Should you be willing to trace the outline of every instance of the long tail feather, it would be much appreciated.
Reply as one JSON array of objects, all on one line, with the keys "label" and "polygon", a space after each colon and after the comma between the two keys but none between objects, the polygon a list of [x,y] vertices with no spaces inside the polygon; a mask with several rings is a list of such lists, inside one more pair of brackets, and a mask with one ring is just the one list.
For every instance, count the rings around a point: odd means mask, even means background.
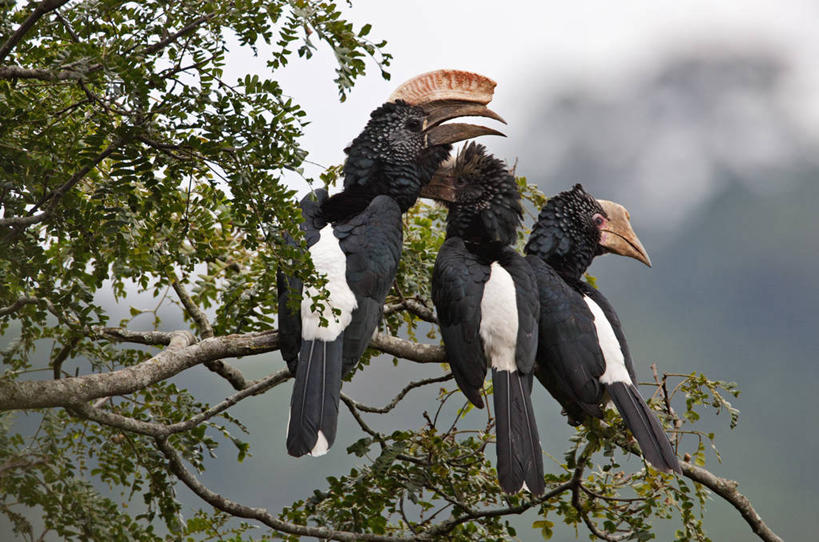
[{"label": "long tail feather", "polygon": [[675,472],[681,475],[681,469],[676,455],[664,430],[639,393],[634,385],[621,382],[615,382],[607,386],[610,397],[637,441],[646,460],[659,470],[666,472]]},{"label": "long tail feather", "polygon": [[518,372],[492,369],[494,391],[493,396],[496,418],[497,448],[497,467],[500,486],[506,493],[514,493],[526,488],[535,496],[543,495],[545,488],[541,448],[531,402],[531,376],[523,376]]},{"label": "long tail feather", "polygon": [[307,454],[318,456],[327,452],[335,441],[342,374],[342,337],[333,341],[305,340],[300,351],[295,383],[292,394],[287,439],[287,450],[290,455],[297,457]]}]

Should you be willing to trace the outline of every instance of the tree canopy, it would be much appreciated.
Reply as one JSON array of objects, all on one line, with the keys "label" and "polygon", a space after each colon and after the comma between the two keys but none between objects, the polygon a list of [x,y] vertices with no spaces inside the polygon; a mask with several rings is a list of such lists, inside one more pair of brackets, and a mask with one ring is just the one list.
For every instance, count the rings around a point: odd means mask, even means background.
[{"label": "tree canopy", "polygon": [[[646,467],[626,474],[619,461],[638,451],[617,415],[578,430],[547,476],[546,496],[503,495],[485,451],[493,439],[491,412],[479,426],[461,420],[466,405],[450,416],[445,407],[462,400],[446,368],[443,347],[418,341],[419,336],[437,337],[429,295],[429,274],[443,235],[443,209],[420,203],[407,214],[400,272],[385,308],[385,319],[360,364],[365,367],[381,354],[420,363],[441,364],[441,376],[411,382],[386,406],[373,406],[343,394],[341,399],[361,427],[361,438],[346,450],[361,459],[358,467],[332,477],[310,497],[281,510],[267,510],[211,491],[204,481],[205,459],[226,441],[235,444],[237,462],[253,451],[253,436],[230,407],[260,393],[286,393],[287,368],[272,363],[269,375],[255,382],[243,376],[240,358],[277,351],[275,270],[280,269],[322,286],[304,249],[284,243],[286,236],[299,239],[300,212],[282,175],[300,171],[308,151],[299,142],[308,114],[277,83],[276,72],[296,57],[309,60],[318,46],[331,48],[337,61],[334,81],[342,101],[369,66],[388,78],[386,43],[367,40],[372,27],[348,22],[334,3],[317,1],[148,2],[45,0],[27,3],[5,2],[0,7],[0,325],[3,371],[0,381],[0,509],[21,538],[35,540],[51,533],[66,539],[254,539],[308,535],[339,540],[504,539],[516,535],[509,516],[534,508],[539,515],[533,526],[548,539],[557,520],[604,540],[650,539],[653,518],[679,518],[678,540],[708,540],[700,521],[711,492],[732,503],[762,540],[778,540],[733,483],[703,468],[716,435],[697,431],[696,422],[706,409],[729,413],[732,428],[739,415],[728,400],[737,386],[695,374],[654,374],[650,403],[663,420],[684,463],[681,478]],[[373,429],[366,419],[389,412],[417,387],[440,386],[439,401],[417,428],[400,428],[386,435]],[[202,363],[236,390],[218,404],[207,404],[184,385],[186,371]],[[268,75],[248,74],[226,81],[223,68],[233,45],[266,55]],[[156,298],[156,309],[131,309],[131,317],[114,323],[104,296],[123,304],[143,292]],[[158,316],[158,307],[170,305],[183,314],[190,327],[170,330]],[[201,508],[185,516],[175,488],[184,483],[201,501]],[[520,188],[534,207],[543,204],[544,196],[521,177]],[[36,431],[20,428],[15,412],[37,415]],[[135,329],[130,320],[146,312],[154,316],[152,329]],[[310,182],[333,185],[340,170],[336,166]]]}]

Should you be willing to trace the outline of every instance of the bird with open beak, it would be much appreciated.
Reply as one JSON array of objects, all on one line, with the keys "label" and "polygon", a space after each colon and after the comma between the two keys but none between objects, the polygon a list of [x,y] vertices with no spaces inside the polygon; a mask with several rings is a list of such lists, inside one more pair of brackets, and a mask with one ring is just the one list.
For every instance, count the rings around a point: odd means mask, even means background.
[{"label": "bird with open beak", "polygon": [[677,457],[662,427],[637,390],[634,367],[621,324],[613,307],[601,293],[581,278],[596,256],[609,253],[630,257],[650,266],[650,259],[630,224],[628,211],[617,203],[593,198],[578,184],[571,190],[563,192],[550,199],[541,211],[525,248],[526,259],[535,274],[540,304],[538,344],[535,375],[548,391],[561,403],[572,426],[581,423],[589,416],[603,418],[603,404],[610,398],[636,439],[646,460],[660,471],[681,473]]},{"label": "bird with open beak", "polygon": [[[396,274],[402,243],[402,215],[415,203],[420,191],[450,152],[452,143],[482,135],[503,135],[494,129],[472,124],[444,122],[463,116],[480,116],[503,121],[485,105],[492,99],[495,81],[473,73],[454,70],[438,70],[414,78],[400,86],[385,103],[373,111],[364,129],[345,150],[348,155],[343,168],[343,191],[330,197],[325,189],[301,200],[304,221],[301,227],[316,272],[326,279],[323,289],[330,295],[314,303],[321,292],[314,288],[303,289],[302,279],[278,273],[280,342],[282,355],[295,378],[288,425],[287,450],[293,456],[325,454],[335,440],[341,380],[354,369],[381,318],[383,303]],[[293,307],[293,297],[301,297],[300,309]]]}]

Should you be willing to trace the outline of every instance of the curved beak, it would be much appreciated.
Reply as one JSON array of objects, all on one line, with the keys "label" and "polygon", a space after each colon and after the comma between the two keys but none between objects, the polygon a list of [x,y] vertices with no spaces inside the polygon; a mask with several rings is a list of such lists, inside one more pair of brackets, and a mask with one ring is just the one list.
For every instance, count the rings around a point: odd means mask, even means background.
[{"label": "curved beak", "polygon": [[600,244],[606,251],[635,259],[651,268],[651,261],[644,247],[630,225],[630,216],[626,208],[617,203],[606,200],[598,200],[608,217],[608,223],[603,227]]},{"label": "curved beak", "polygon": [[421,189],[420,196],[426,198],[448,203],[454,203],[456,199],[455,178],[453,174],[451,160],[449,160],[436,171],[428,184],[424,185]]},{"label": "curved beak", "polygon": [[441,124],[445,121],[460,117],[471,116],[477,116],[495,119],[505,124],[504,119],[483,104],[465,100],[453,99],[431,101],[420,105],[424,110],[426,114],[424,131],[427,146],[449,144],[483,135],[495,135],[504,136],[503,132],[479,125],[461,123]]}]

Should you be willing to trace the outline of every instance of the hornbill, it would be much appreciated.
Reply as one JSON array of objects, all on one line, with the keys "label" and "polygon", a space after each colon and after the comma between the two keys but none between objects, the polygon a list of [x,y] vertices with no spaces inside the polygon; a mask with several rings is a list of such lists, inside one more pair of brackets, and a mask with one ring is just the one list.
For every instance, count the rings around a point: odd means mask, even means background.
[{"label": "hornbill", "polygon": [[[304,220],[301,226],[315,270],[326,278],[327,297],[312,301],[321,291],[311,287],[302,294],[303,282],[278,272],[280,344],[282,355],[295,379],[288,422],[287,449],[291,456],[323,455],[335,440],[341,381],[353,369],[366,348],[381,317],[383,304],[396,274],[402,243],[402,215],[415,203],[420,191],[450,152],[452,143],[485,134],[503,134],[489,128],[468,124],[441,124],[460,116],[481,116],[504,120],[485,106],[491,100],[495,82],[473,73],[451,70],[440,70],[413,78],[397,89],[387,102],[373,111],[366,126],[345,151],[347,158],[343,167],[344,190],[330,197],[324,189],[315,191],[315,200],[307,195],[301,203]],[[292,298],[301,295],[300,310],[294,310]]]},{"label": "hornbill", "polygon": [[607,393],[637,441],[645,458],[660,471],[681,473],[677,457],[662,427],[637,390],[635,373],[627,343],[619,320],[612,306],[600,292],[580,278],[596,256],[607,252],[634,258],[650,267],[650,259],[630,225],[628,211],[617,203],[595,199],[578,184],[550,199],[542,210],[525,247],[526,259],[536,275],[540,303],[539,340],[535,373],[539,380],[564,408],[572,426],[581,423],[586,415],[600,418],[604,415],[601,406]]},{"label": "hornbill", "polygon": [[431,288],[447,358],[459,388],[474,405],[480,408],[484,406],[481,393],[488,366],[492,367],[493,395],[496,424],[497,471],[501,488],[510,494],[526,488],[535,495],[543,495],[545,488],[541,449],[531,401],[534,359],[537,346],[537,316],[539,308],[535,277],[523,257],[512,248],[522,216],[521,197],[514,178],[502,161],[487,153],[483,146],[470,142],[457,156],[452,166],[439,171],[422,193],[445,202],[448,208],[446,239],[439,252],[434,267]]}]

